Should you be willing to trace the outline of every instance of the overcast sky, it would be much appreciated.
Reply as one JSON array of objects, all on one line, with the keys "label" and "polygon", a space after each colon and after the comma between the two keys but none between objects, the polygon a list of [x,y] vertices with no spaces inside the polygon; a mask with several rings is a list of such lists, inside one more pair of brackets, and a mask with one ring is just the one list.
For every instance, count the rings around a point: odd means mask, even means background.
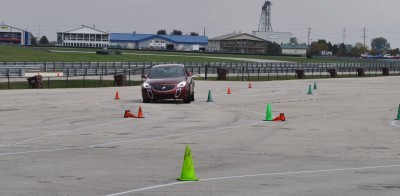
[{"label": "overcast sky", "polygon": [[[135,31],[139,33],[155,33],[160,29],[166,29],[168,33],[174,29],[178,29],[185,33],[189,33],[193,31],[203,34],[203,29],[206,28],[206,36],[211,38],[236,31],[248,33],[257,30],[264,0],[0,0],[0,22],[31,31],[36,36],[45,34],[50,40],[55,40],[57,32],[65,31],[79,27],[84,24],[90,26],[95,25],[97,29],[109,32],[127,33]],[[272,26],[274,31],[291,32],[300,40],[306,43],[308,27],[311,27],[311,40],[325,39],[334,43],[341,43],[343,39],[343,29],[346,28],[345,44],[353,44],[357,42],[363,42],[363,27],[367,29],[367,37],[366,42],[369,46],[372,38],[379,37],[386,37],[393,48],[400,48],[400,0],[272,0]]]}]

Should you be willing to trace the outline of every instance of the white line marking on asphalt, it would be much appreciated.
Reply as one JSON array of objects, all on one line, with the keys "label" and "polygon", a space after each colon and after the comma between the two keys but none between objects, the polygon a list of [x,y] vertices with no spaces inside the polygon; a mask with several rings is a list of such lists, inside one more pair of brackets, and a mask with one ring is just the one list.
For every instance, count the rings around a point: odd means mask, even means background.
[{"label": "white line marking on asphalt", "polygon": [[72,150],[83,149],[87,147],[73,147],[69,148],[60,148],[56,149],[40,150],[30,151],[14,152],[0,154],[0,156],[1,156],[18,155],[31,153],[46,152],[52,152],[59,151]]},{"label": "white line marking on asphalt", "polygon": [[262,122],[256,122],[244,124],[237,125],[233,126],[223,127],[212,129],[205,130],[192,132],[188,133],[173,134],[164,136],[151,137],[147,138],[134,139],[121,141],[112,142],[100,144],[88,146],[88,147],[92,148],[99,147],[107,146],[115,144],[127,143],[131,142],[144,141],[159,139],[169,138],[171,137],[184,136],[197,134],[202,133],[210,132],[228,129],[232,128],[236,128],[240,127],[253,125],[265,123],[266,122],[260,121]]},{"label": "white line marking on asphalt", "polygon": [[396,120],[394,121],[392,121],[391,124],[396,127],[400,127],[400,125],[397,123],[400,121]]},{"label": "white line marking on asphalt", "polygon": [[15,145],[19,145],[25,143],[40,139],[47,137],[58,135],[65,134],[63,133],[75,132],[75,131],[89,128],[101,126],[109,124],[117,123],[118,122],[125,121],[128,119],[121,119],[123,120],[118,120],[104,123],[81,127],[73,130],[60,132],[56,133],[49,134],[36,137],[32,138],[16,143],[15,144]]},{"label": "white line marking on asphalt", "polygon": [[[259,174],[245,175],[235,176],[219,177],[215,178],[201,179],[199,180],[200,182],[205,181],[210,181],[223,180],[241,178],[259,177],[264,176],[273,176],[284,175],[305,174],[313,173],[334,172],[348,171],[357,170],[363,170],[378,169],[387,168],[400,167],[400,165],[388,165],[386,166],[377,166],[365,167],[351,168],[333,169],[319,170],[303,171],[291,172],[271,173]],[[130,193],[143,191],[147,190],[160,188],[178,185],[188,183],[194,183],[197,181],[190,181],[188,182],[178,182],[167,184],[153,186],[122,192],[106,195],[107,196],[115,196],[122,195]]]},{"label": "white line marking on asphalt", "polygon": [[265,114],[263,113],[262,113],[254,111],[244,109],[238,108],[233,108],[224,106],[216,105],[215,103],[211,102],[208,104],[218,107],[225,108],[235,110],[241,111],[254,113],[257,114]]}]

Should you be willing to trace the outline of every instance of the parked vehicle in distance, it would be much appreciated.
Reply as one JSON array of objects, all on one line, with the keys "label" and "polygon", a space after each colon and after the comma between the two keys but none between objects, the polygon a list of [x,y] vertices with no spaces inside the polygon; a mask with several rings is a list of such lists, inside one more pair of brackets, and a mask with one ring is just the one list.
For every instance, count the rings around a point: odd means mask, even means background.
[{"label": "parked vehicle in distance", "polygon": [[146,79],[143,83],[141,88],[142,94],[142,98],[144,103],[148,103],[151,101],[165,100],[169,99],[176,100],[183,100],[184,103],[189,103],[194,100],[195,88],[195,83],[192,77],[192,73],[187,71],[184,65],[180,64],[164,64],[160,65],[157,65],[151,68],[147,75],[142,75],[142,78]]}]

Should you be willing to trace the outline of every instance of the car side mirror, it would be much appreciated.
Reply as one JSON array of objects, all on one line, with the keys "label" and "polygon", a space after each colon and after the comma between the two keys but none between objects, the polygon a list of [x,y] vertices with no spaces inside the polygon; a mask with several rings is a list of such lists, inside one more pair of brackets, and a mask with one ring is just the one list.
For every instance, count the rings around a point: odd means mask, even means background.
[{"label": "car side mirror", "polygon": [[141,78],[147,78],[147,76],[143,74],[142,76],[141,74]]},{"label": "car side mirror", "polygon": [[188,76],[192,76],[193,75],[192,72],[188,72]]}]

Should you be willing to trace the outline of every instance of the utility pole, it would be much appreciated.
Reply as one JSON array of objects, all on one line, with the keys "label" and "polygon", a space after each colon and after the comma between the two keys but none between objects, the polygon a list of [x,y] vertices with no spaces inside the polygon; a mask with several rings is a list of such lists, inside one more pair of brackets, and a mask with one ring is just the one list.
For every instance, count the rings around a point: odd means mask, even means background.
[{"label": "utility pole", "polygon": [[204,35],[205,37],[206,32],[206,28],[204,28],[203,36]]},{"label": "utility pole", "polygon": [[311,28],[309,26],[308,31],[308,45],[310,45],[310,40]]},{"label": "utility pole", "polygon": [[346,32],[346,28],[343,28],[343,43],[342,41],[343,45],[345,42]]},{"label": "utility pole", "polygon": [[366,29],[364,26],[363,31],[363,36],[364,44],[364,48],[366,45]]}]

